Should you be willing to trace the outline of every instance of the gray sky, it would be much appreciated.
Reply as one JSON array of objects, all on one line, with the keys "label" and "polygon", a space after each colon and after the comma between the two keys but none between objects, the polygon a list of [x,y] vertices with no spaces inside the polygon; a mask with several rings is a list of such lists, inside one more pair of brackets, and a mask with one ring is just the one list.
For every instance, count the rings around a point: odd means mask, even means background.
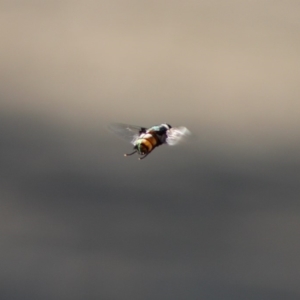
[{"label": "gray sky", "polygon": [[[151,1],[0,1],[1,39],[0,74],[0,154],[1,159],[0,178],[0,228],[1,240],[0,299],[9,299],[228,299],[299,299],[300,245],[299,241],[300,209],[299,201],[300,145],[299,125],[300,31],[299,4],[294,1],[225,1]],[[105,127],[110,122],[123,122],[147,126],[165,122],[187,126],[193,133],[192,141],[177,147],[160,147],[140,163],[135,156],[124,159],[123,153],[130,151],[131,146],[114,137]]]}]

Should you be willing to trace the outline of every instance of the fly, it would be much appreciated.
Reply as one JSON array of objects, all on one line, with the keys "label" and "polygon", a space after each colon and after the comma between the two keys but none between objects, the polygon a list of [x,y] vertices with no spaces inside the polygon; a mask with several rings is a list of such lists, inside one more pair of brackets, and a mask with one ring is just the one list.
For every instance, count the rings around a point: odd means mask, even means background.
[{"label": "fly", "polygon": [[185,137],[185,136],[190,134],[190,131],[185,127],[173,127],[168,124],[164,124],[153,126],[149,128],[138,126],[130,125],[119,123],[113,123],[109,125],[109,129],[122,138],[127,141],[134,145],[132,153],[124,154],[124,156],[130,156],[136,153],[140,155],[139,160],[143,159],[153,151],[157,147],[164,144],[171,145],[175,145]]}]

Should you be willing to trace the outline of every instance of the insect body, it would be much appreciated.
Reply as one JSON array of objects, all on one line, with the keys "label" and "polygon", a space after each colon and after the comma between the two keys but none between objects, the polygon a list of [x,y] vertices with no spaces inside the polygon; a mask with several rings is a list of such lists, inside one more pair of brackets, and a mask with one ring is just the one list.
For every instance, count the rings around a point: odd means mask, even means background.
[{"label": "insect body", "polygon": [[185,127],[173,127],[168,124],[163,124],[155,126],[148,128],[137,126],[118,123],[114,123],[109,126],[109,129],[124,139],[130,142],[134,145],[134,152],[124,155],[129,156],[138,153],[141,157],[138,159],[143,159],[157,147],[163,144],[174,145],[178,143],[185,136],[191,132]]}]

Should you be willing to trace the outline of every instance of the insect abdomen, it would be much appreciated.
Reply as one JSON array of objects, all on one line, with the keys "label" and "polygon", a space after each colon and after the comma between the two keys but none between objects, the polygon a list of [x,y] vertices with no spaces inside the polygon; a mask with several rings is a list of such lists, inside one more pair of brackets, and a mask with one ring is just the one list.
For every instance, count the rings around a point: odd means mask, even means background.
[{"label": "insect abdomen", "polygon": [[147,135],[139,140],[138,147],[140,153],[150,153],[157,145],[157,139],[151,135]]}]

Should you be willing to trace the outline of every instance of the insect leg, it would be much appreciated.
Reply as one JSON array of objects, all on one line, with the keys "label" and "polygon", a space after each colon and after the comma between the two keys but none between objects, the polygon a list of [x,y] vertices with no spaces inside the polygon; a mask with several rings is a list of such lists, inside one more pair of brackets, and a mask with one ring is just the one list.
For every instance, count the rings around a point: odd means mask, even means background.
[{"label": "insect leg", "polygon": [[124,154],[125,158],[127,156],[130,156],[136,153],[138,151],[136,150],[133,152],[128,154]]},{"label": "insect leg", "polygon": [[145,154],[144,156],[140,157],[139,156],[139,160],[141,160],[145,158],[149,153]]}]

